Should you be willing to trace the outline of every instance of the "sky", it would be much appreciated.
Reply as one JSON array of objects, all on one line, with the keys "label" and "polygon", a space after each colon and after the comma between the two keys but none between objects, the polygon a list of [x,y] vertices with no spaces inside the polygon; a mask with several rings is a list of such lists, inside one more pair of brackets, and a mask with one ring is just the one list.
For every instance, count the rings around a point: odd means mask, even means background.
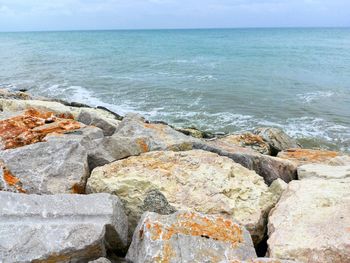
[{"label": "sky", "polygon": [[108,29],[151,29],[174,28],[220,28],[243,27],[349,27],[350,23],[350,0],[0,0],[0,31],[26,31]]}]

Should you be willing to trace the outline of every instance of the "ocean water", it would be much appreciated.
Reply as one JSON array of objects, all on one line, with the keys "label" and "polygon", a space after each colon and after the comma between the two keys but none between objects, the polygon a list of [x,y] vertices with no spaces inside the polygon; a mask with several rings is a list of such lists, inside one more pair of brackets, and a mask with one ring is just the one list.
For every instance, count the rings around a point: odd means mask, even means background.
[{"label": "ocean water", "polygon": [[281,128],[307,146],[350,151],[350,28],[316,29],[296,29],[244,29],[100,31],[9,33],[0,33],[0,86],[16,89],[26,89],[35,94],[60,98],[108,107],[118,113],[139,112],[149,119],[165,121],[176,126],[194,126],[208,131],[233,132],[251,130],[259,126],[273,126]]}]

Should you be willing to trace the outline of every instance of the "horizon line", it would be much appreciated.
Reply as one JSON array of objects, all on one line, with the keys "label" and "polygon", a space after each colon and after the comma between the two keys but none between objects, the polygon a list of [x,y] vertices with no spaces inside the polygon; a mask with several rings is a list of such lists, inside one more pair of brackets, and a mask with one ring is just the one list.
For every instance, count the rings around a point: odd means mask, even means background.
[{"label": "horizon line", "polygon": [[210,30],[245,29],[337,29],[335,28],[343,29],[350,28],[350,26],[248,26],[246,27],[202,27],[194,28],[196,27],[190,28],[122,28],[116,29],[118,28],[104,29],[56,29],[40,30],[42,29],[34,30],[18,30],[0,31],[0,33],[32,33],[39,32],[37,33],[43,32],[41,33],[50,32],[79,32],[86,31],[84,32],[91,31],[146,31],[179,30]]}]

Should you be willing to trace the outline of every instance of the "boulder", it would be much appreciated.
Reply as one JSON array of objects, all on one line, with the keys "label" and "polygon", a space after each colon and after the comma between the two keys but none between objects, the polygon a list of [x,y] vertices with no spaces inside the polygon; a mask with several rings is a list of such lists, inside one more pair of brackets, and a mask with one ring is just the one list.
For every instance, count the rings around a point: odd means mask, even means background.
[{"label": "boulder", "polygon": [[106,258],[102,257],[95,260],[91,261],[88,262],[91,263],[111,263],[111,261]]},{"label": "boulder", "polygon": [[331,159],[326,163],[329,165],[335,166],[350,165],[350,156],[348,155],[341,155],[343,156],[338,156]]},{"label": "boulder", "polygon": [[333,151],[320,150],[308,149],[288,149],[288,150],[280,152],[277,156],[282,159],[288,160],[293,162],[294,163],[298,166],[300,166],[306,164],[315,163],[319,163],[324,164],[330,162],[332,159],[334,162],[334,158],[342,155],[341,153]]},{"label": "boulder", "polygon": [[268,230],[269,234],[268,245],[268,256],[284,259],[289,259],[303,262],[314,263],[318,262],[327,263],[339,263],[350,262],[350,233],[349,229],[350,223],[350,179],[345,179],[328,180],[316,179],[308,179],[291,182],[276,206],[271,212],[269,218]]},{"label": "boulder", "polygon": [[212,141],[202,142],[193,142],[193,149],[200,149],[216,153],[222,156],[225,156],[247,168],[254,171],[258,174],[264,178],[265,182],[269,185],[275,180],[279,178],[286,182],[289,182],[297,178],[297,166],[293,163],[287,160],[270,156],[260,154],[256,152],[251,149],[238,146],[226,140],[217,139]]},{"label": "boulder", "polygon": [[318,164],[307,164],[309,165],[304,165],[299,167],[298,170],[298,178],[301,179],[315,178],[332,179],[336,179],[350,177],[350,165],[344,166],[334,166]]},{"label": "boulder", "polygon": [[103,130],[105,136],[111,136],[115,131],[120,122],[118,120],[102,116],[97,114],[95,110],[96,109],[82,108],[80,112],[76,119],[80,122],[83,123],[87,125],[92,125],[97,127]]},{"label": "boulder", "polygon": [[215,137],[212,133],[208,132],[202,131],[194,127],[189,127],[185,128],[176,128],[175,130],[180,132],[186,135],[191,136],[195,138],[202,139],[210,139]]},{"label": "boulder", "polygon": [[239,146],[252,149],[256,152],[263,154],[270,155],[270,147],[260,136],[252,134],[253,133],[243,133],[245,134],[231,135],[218,139],[217,142],[230,145],[230,144]]},{"label": "boulder", "polygon": [[[230,216],[246,227],[250,232],[255,243],[260,242],[264,235],[267,214],[277,201],[280,196],[275,191],[271,191],[260,176],[225,157],[221,157],[216,154],[199,150],[181,152],[165,151],[157,151],[131,157],[94,169],[88,181],[87,192],[92,193],[105,192],[115,194],[124,202],[129,219],[130,238],[140,217],[145,210],[149,210],[168,214],[183,209],[190,209],[207,214],[224,214]],[[155,206],[159,210],[152,210]]]},{"label": "boulder", "polygon": [[198,213],[181,211],[174,214],[166,216],[148,212],[143,215],[134,233],[132,242],[127,254],[127,259],[134,263],[173,262],[231,262],[235,260],[244,260],[257,257],[248,231],[243,227],[233,221],[217,215],[205,215]]},{"label": "boulder", "polygon": [[299,146],[297,142],[280,129],[276,128],[275,128],[261,127],[263,128],[258,128],[254,130],[254,134],[261,136],[264,141],[268,143],[271,149],[271,153],[274,157],[275,156],[281,151],[293,148],[299,148]]},{"label": "boulder", "polygon": [[77,193],[84,193],[87,178],[89,175],[87,151],[79,143],[72,141],[63,141],[42,142],[18,148],[0,151],[0,184],[0,190],[33,194]]},{"label": "boulder", "polygon": [[0,99],[16,99],[27,100],[32,98],[28,93],[19,91],[15,92],[10,92],[9,90],[0,88]]},{"label": "boulder", "polygon": [[229,263],[297,263],[296,261],[288,260],[284,260],[269,258],[255,258],[257,259],[252,259],[248,261],[234,261]]},{"label": "boulder", "polygon": [[0,259],[4,262],[87,262],[106,255],[106,249],[112,249],[118,251],[125,249],[127,238],[127,219],[122,204],[117,197],[107,194],[85,195],[29,195],[0,192]]}]

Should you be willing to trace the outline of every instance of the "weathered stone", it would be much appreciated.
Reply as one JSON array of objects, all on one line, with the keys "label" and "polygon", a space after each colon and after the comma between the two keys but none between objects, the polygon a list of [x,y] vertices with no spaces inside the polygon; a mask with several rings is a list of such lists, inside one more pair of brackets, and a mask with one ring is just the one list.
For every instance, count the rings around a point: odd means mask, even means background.
[{"label": "weathered stone", "polygon": [[127,219],[122,204],[117,197],[106,194],[88,195],[52,195],[48,196],[16,194],[12,193],[0,192],[0,259],[4,262],[86,262],[106,255],[106,249],[121,250],[125,248],[127,239]]},{"label": "weathered stone", "polygon": [[306,179],[304,180],[291,182],[274,209],[270,212],[268,230],[269,228],[268,252],[269,256],[284,259],[292,259],[302,262],[314,263],[318,262],[327,263],[339,263],[350,262],[350,233],[349,229],[350,223],[350,179],[325,180],[319,179]]},{"label": "weathered stone", "polygon": [[330,161],[326,163],[329,165],[337,166],[346,165],[350,165],[350,156],[346,155],[341,155],[343,156],[338,156],[333,158],[329,160]]},{"label": "weathered stone", "polygon": [[293,162],[297,165],[300,166],[305,164],[316,163],[322,163],[320,164],[326,163],[330,161],[334,158],[341,155],[341,153],[333,151],[320,150],[306,149],[288,149],[288,150],[280,152],[277,157],[284,159],[289,160]]},{"label": "weathered stone", "polygon": [[216,137],[211,133],[209,132],[202,131],[194,127],[189,127],[187,128],[176,128],[175,130],[180,132],[188,136],[193,136],[191,137],[202,139],[200,138],[208,139]]},{"label": "weathered stone", "polygon": [[270,145],[271,149],[271,153],[274,157],[275,156],[281,151],[293,148],[299,148],[299,146],[296,141],[296,140],[293,139],[280,129],[276,128],[272,128],[262,127],[264,128],[259,128],[254,130],[254,133],[262,137],[262,139],[268,143]]},{"label": "weathered stone", "polygon": [[106,258],[102,257],[95,260],[91,261],[88,262],[91,263],[111,263],[111,261]]},{"label": "weathered stone", "polygon": [[194,149],[200,149],[216,153],[222,156],[225,156],[247,168],[254,171],[258,174],[264,178],[265,182],[269,185],[275,180],[279,178],[287,182],[296,179],[297,175],[297,166],[292,162],[278,158],[270,156],[260,154],[248,148],[241,147],[223,140],[218,139],[218,140],[209,141],[205,143],[201,142],[196,142],[192,145]]},{"label": "weathered stone", "polygon": [[288,184],[284,182],[284,181],[280,179],[276,179],[270,186],[270,191],[273,193],[277,196],[281,196],[283,192],[287,189]]},{"label": "weathered stone", "polygon": [[85,124],[88,125],[92,125],[97,127],[103,130],[105,136],[111,136],[115,131],[120,122],[119,120],[104,117],[97,114],[94,109],[84,108],[80,110],[80,112],[76,119],[80,122]]},{"label": "weathered stone", "polygon": [[19,91],[17,92],[10,92],[10,91],[6,89],[1,89],[0,87],[0,98],[3,99],[17,99],[26,100],[31,99],[31,96],[27,93]]},{"label": "weathered stone", "polygon": [[247,228],[251,233],[255,243],[259,242],[264,236],[267,213],[277,201],[279,196],[271,192],[260,176],[225,157],[221,157],[216,154],[199,150],[179,152],[168,151],[144,153],[139,156],[131,157],[94,169],[88,181],[87,192],[106,192],[115,194],[124,202],[129,219],[131,236],[143,211],[144,200],[149,198],[149,192],[154,189],[163,194],[167,201],[160,201],[164,204],[161,210],[169,211],[168,203],[177,210],[190,209],[208,214],[222,214],[229,215]]},{"label": "weathered stone", "polygon": [[87,178],[89,173],[86,150],[78,143],[73,141],[64,141],[54,142],[42,142],[14,149],[0,151],[0,158],[2,170],[0,174],[0,190],[19,192],[23,192],[33,194],[77,193],[84,193]]},{"label": "weathered stone", "polygon": [[259,153],[269,155],[270,153],[270,147],[260,136],[252,134],[253,133],[243,133],[245,134],[231,135],[218,139],[217,142],[225,144],[231,144],[243,147],[249,148]]},{"label": "weathered stone", "polygon": [[1,141],[0,149],[8,149],[15,148],[43,141],[46,135],[53,133],[63,133],[69,131],[78,129],[82,127],[81,124],[71,119],[57,118],[52,112],[40,111],[33,109],[28,109],[22,114],[0,121],[0,143]]},{"label": "weathered stone", "polygon": [[304,165],[299,167],[298,170],[298,178],[300,179],[315,178],[332,179],[336,179],[350,177],[350,165],[346,166],[334,166],[318,164],[307,164],[309,165]]},{"label": "weathered stone", "polygon": [[288,260],[284,260],[269,258],[255,258],[257,259],[252,259],[248,261],[234,261],[229,263],[297,263],[296,261]]},{"label": "weathered stone", "polygon": [[130,247],[126,258],[135,263],[172,262],[230,262],[234,260],[243,260],[257,257],[249,233],[246,229],[235,222],[221,216],[213,215],[205,215],[197,213],[181,211],[171,215],[164,216],[148,212],[143,215],[134,234],[132,243]]},{"label": "weathered stone", "polygon": [[141,211],[145,211],[154,212],[158,214],[164,215],[168,215],[176,212],[177,210],[172,206],[169,203],[165,196],[158,190],[152,190],[147,193],[142,206],[140,207]]}]

